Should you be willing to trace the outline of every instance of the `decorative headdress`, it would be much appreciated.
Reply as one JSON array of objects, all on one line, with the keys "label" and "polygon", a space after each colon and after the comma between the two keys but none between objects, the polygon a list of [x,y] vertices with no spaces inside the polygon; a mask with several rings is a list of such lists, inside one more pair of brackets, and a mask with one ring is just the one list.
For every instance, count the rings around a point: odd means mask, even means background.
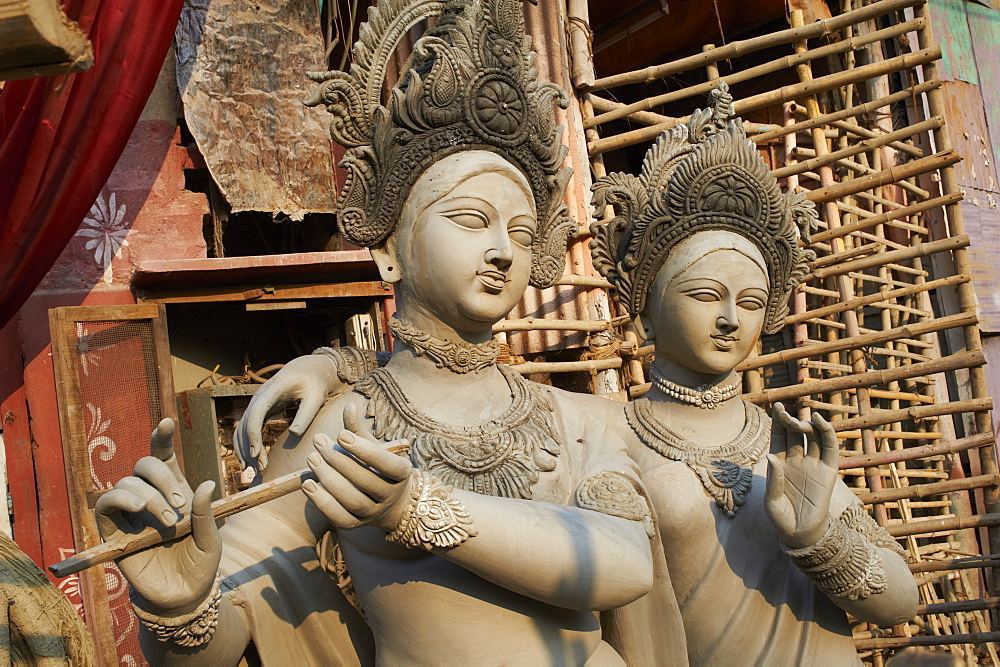
[{"label": "decorative headdress", "polygon": [[[563,128],[554,126],[552,103],[566,107],[569,99],[558,85],[538,83],[530,41],[524,32],[521,0],[379,0],[361,27],[350,72],[309,73],[310,78],[321,84],[307,105],[323,104],[334,117],[330,125],[333,139],[348,149],[340,165],[349,172],[336,206],[342,232],[350,242],[367,247],[381,247],[393,232],[410,188],[427,168],[447,155],[465,150],[487,150],[499,154],[524,174],[531,188],[538,217],[538,232],[534,242],[530,284],[546,288],[563,274],[567,239],[577,228],[561,199],[572,170],[560,168],[568,149],[561,142]],[[420,21],[436,15],[438,21],[416,42],[387,108],[380,103],[386,67],[401,37]]]},{"label": "decorative headdress", "polygon": [[732,99],[724,82],[708,96],[712,108],[695,110],[688,123],[663,132],[645,157],[640,177],[618,172],[602,177],[593,186],[595,210],[601,215],[609,204],[617,215],[607,224],[595,224],[591,246],[595,267],[616,287],[620,301],[634,317],[642,312],[652,283],[673,246],[701,231],[718,230],[734,232],[754,242],[765,258],[770,287],[763,332],[774,333],[781,327],[788,310],[788,296],[808,271],[806,263],[815,257],[814,253],[799,246],[800,235],[806,242],[817,219],[816,207],[801,193],[782,194],[774,178],[752,142],[747,139],[741,119],[735,118]]}]

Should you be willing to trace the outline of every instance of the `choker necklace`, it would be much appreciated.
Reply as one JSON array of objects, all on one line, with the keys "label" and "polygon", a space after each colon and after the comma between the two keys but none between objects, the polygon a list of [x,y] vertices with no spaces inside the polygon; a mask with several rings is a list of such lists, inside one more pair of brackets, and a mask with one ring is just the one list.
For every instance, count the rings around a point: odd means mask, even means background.
[{"label": "choker necklace", "polygon": [[697,406],[704,409],[715,409],[721,403],[733,398],[741,393],[742,383],[739,376],[729,385],[718,385],[704,384],[692,389],[669,381],[653,366],[650,370],[652,384],[663,393],[677,400]]},{"label": "choker necklace", "polygon": [[[497,365],[510,389],[511,405],[503,414],[478,426],[458,426],[445,423],[423,414],[405,395],[387,367],[376,369],[359,380],[353,389],[369,399],[368,415],[374,417],[374,436],[383,441],[409,440],[408,456],[415,467],[435,476],[445,484],[484,495],[528,499],[532,498],[532,488],[541,473],[555,470],[560,447],[553,417],[553,408],[544,390],[503,365]],[[396,453],[404,454],[401,447]]]},{"label": "choker necklace", "polygon": [[495,363],[499,355],[501,345],[495,339],[479,344],[472,344],[461,340],[453,341],[437,338],[401,321],[393,316],[388,323],[393,336],[412,348],[417,356],[427,356],[439,368],[447,368],[453,372],[462,374],[483,369]]},{"label": "choker necklace", "polygon": [[770,443],[770,420],[762,409],[752,404],[744,402],[746,418],[744,427],[739,435],[730,442],[715,446],[702,447],[678,435],[653,416],[650,400],[640,399],[627,404],[625,408],[626,417],[634,432],[646,446],[667,458],[686,463],[699,477],[705,489],[731,518],[743,504],[751,489],[754,466]]}]

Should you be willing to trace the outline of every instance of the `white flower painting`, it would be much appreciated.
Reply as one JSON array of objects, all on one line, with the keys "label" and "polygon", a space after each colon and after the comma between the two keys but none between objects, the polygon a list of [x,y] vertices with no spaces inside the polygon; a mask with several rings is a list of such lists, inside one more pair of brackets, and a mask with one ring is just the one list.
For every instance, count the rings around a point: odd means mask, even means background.
[{"label": "white flower painting", "polygon": [[111,262],[114,257],[119,255],[122,247],[128,245],[127,236],[129,229],[124,223],[126,204],[117,205],[116,194],[112,192],[106,201],[100,194],[83,221],[83,225],[76,235],[88,238],[84,248],[94,251],[94,259],[99,268],[105,272],[104,278],[105,282],[111,283]]}]

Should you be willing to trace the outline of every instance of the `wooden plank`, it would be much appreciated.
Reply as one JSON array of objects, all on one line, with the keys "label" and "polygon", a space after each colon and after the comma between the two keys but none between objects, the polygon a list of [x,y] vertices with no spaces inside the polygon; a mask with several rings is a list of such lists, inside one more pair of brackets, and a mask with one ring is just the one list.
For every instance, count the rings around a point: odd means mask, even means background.
[{"label": "wooden plank", "polygon": [[87,70],[93,63],[93,49],[87,37],[75,22],[69,20],[61,10],[59,3],[54,0],[0,0],[0,81],[47,76],[61,75]]},{"label": "wooden plank", "polygon": [[384,297],[392,294],[391,285],[380,280],[354,283],[315,283],[311,284],[266,286],[254,285],[225,286],[179,289],[149,289],[142,293],[142,302],[152,304],[224,302],[251,302],[290,301],[308,299],[356,297]]}]

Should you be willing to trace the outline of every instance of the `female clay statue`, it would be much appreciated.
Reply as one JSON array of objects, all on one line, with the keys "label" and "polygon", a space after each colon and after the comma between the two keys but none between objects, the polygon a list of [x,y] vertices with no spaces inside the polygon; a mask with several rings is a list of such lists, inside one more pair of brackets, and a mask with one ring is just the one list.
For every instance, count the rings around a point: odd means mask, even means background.
[{"label": "female clay statue", "polygon": [[[868,514],[837,473],[838,444],[831,425],[818,415],[812,423],[795,420],[777,403],[773,423],[761,409],[740,399],[741,381],[733,369],[751,353],[760,334],[781,328],[789,295],[805,271],[806,252],[798,247],[797,225],[806,235],[816,212],[800,195],[783,196],[732,110],[732,100],[724,84],[712,94],[713,108],[694,112],[689,124],[664,133],[645,158],[641,177],[613,173],[594,184],[596,210],[615,206],[616,219],[596,229],[592,245],[596,267],[614,283],[620,303],[637,318],[638,327],[655,346],[651,391],[643,398],[625,405],[590,395],[576,395],[622,436],[647,488],[669,572],[669,584],[657,583],[652,593],[616,613],[655,617],[658,604],[675,601],[680,606],[690,664],[857,664],[858,660],[845,613],[886,627],[906,621],[915,614],[918,592],[897,544]],[[250,407],[241,434],[245,447],[259,451],[259,424],[269,404],[284,396],[301,397],[305,408],[321,383],[332,389],[350,375],[309,377],[296,359]],[[665,655],[625,654],[636,663],[663,662]],[[296,429],[311,415],[298,415]]]},{"label": "female clay statue", "polygon": [[242,513],[217,530],[208,508],[211,482],[192,493],[169,453],[169,423],[153,434],[156,457],[148,457],[97,504],[97,514],[105,539],[157,521],[169,526],[190,510],[193,535],[119,560],[119,566],[133,588],[145,652],[153,663],[236,664],[251,642],[265,664],[345,664],[372,660],[362,613],[374,639],[374,660],[381,664],[623,664],[603,638],[596,611],[623,606],[650,591],[653,574],[651,514],[623,442],[563,392],[531,383],[497,363],[491,328],[519,301],[528,284],[547,286],[562,273],[566,236],[574,228],[560,199],[569,174],[559,169],[565,153],[550,108],[560,91],[536,83],[517,0],[456,0],[446,2],[434,27],[414,46],[411,67],[386,108],[378,105],[382,69],[396,39],[441,3],[382,3],[369,17],[350,75],[333,71],[314,77],[322,84],[315,99],[335,115],[332,133],[349,151],[343,163],[351,173],[337,206],[344,235],[371,249],[384,280],[395,283],[398,312],[392,324],[397,346],[389,364],[358,381],[355,391],[328,402],[303,438],[290,438],[271,453],[268,478],[309,467],[315,475],[299,492]]}]

